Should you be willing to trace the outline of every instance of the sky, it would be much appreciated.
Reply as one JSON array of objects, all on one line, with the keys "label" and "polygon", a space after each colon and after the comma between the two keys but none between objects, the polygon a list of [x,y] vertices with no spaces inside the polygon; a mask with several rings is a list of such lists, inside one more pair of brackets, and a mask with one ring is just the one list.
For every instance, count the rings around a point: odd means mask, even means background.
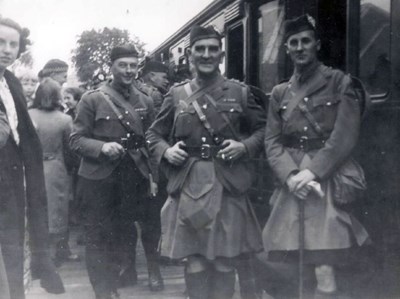
[{"label": "sky", "polygon": [[12,18],[23,26],[29,28],[31,32],[30,38],[33,42],[32,51],[34,62],[34,67],[36,71],[40,70],[47,61],[54,58],[62,59],[70,63],[71,52],[75,47],[78,35],[85,30],[100,29],[107,27],[115,27],[121,29],[126,29],[146,44],[145,48],[149,51],[155,48],[214,0],[87,0],[0,0],[0,14],[4,17]]}]

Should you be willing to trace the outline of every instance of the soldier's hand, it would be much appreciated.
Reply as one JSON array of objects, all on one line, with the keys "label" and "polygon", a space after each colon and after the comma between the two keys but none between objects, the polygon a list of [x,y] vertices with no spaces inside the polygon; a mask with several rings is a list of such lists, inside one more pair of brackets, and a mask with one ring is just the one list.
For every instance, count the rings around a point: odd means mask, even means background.
[{"label": "soldier's hand", "polygon": [[299,198],[303,200],[305,200],[309,194],[312,189],[312,187],[308,185],[305,185],[304,187],[294,192],[294,195]]},{"label": "soldier's hand", "polygon": [[305,169],[303,170],[302,170],[298,173],[294,175],[289,176],[287,180],[287,184],[290,192],[296,192],[303,188],[305,186],[316,178],[315,174],[310,171],[311,170]]},{"label": "soldier's hand", "polygon": [[112,160],[115,160],[119,158],[123,155],[125,151],[123,147],[119,143],[115,142],[107,142],[109,143],[104,143],[102,147],[101,152],[106,156]]},{"label": "soldier's hand", "polygon": [[244,144],[240,142],[230,139],[228,139],[223,141],[222,146],[224,148],[220,150],[217,155],[220,158],[227,161],[232,161],[237,159],[244,155],[246,152],[246,148]]},{"label": "soldier's hand", "polygon": [[188,154],[181,148],[185,146],[185,144],[183,141],[179,141],[173,146],[169,148],[165,151],[164,156],[167,160],[170,163],[177,166],[181,165],[185,162],[188,157]]}]

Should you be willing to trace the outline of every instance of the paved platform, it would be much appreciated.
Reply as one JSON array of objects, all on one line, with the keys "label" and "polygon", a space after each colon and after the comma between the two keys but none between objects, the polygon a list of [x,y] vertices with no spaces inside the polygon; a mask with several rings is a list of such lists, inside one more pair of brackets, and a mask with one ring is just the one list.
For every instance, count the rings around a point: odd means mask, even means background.
[{"label": "paved platform", "polygon": [[[87,275],[84,259],[84,246],[78,246],[76,243],[77,234],[76,232],[71,235],[70,245],[73,253],[80,254],[81,261],[77,262],[69,262],[65,263],[58,269],[64,283],[66,290],[64,294],[58,295],[48,294],[40,286],[39,280],[33,281],[27,292],[26,299],[95,299],[94,294]],[[135,286],[118,289],[122,299],[178,299],[185,298],[184,292],[185,288],[183,273],[183,266],[162,266],[161,271],[164,279],[165,289],[161,292],[152,292],[148,289],[147,282],[147,268],[143,249],[139,241],[138,243],[137,254],[137,262],[138,282]],[[240,299],[239,289],[235,293],[234,299]],[[267,296],[263,298],[271,298]]]},{"label": "paved platform", "polygon": [[[58,269],[64,283],[66,289],[66,293],[59,295],[48,294],[40,286],[39,280],[34,281],[27,291],[26,299],[95,299],[94,294],[87,275],[84,259],[84,246],[80,246],[76,244],[77,233],[73,233],[70,241],[70,245],[73,252],[80,255],[82,261],[76,262],[69,262],[65,263]],[[164,278],[165,290],[161,292],[150,292],[147,285],[147,269],[143,250],[141,244],[138,244],[137,259],[138,282],[135,286],[118,289],[122,299],[161,299],[184,298],[184,289],[183,266],[162,266],[161,271]]]}]

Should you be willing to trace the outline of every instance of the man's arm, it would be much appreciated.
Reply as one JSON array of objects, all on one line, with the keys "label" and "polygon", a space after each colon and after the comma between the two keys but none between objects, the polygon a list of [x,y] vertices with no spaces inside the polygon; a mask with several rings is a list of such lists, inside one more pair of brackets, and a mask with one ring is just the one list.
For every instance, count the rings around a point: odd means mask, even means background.
[{"label": "man's arm", "polygon": [[245,103],[245,114],[243,119],[244,123],[241,125],[241,129],[248,130],[249,137],[241,141],[245,146],[249,157],[253,158],[257,156],[261,150],[263,146],[263,141],[265,133],[266,117],[265,112],[260,105],[257,104],[254,97],[249,88],[246,88],[247,97],[247,101]]},{"label": "man's arm", "polygon": [[167,150],[172,146],[167,142],[173,129],[176,105],[172,95],[171,90],[167,95],[164,101],[160,112],[157,116],[154,122],[149,129],[146,134],[146,138],[150,151],[150,152],[159,165]]},{"label": "man's arm", "polygon": [[282,132],[282,121],[278,112],[279,110],[279,99],[280,97],[278,89],[283,87],[282,86],[278,86],[273,89],[269,105],[265,136],[264,141],[267,159],[272,169],[279,180],[283,184],[285,184],[289,176],[294,173],[298,172],[299,168],[290,155],[285,149],[281,142]]},{"label": "man's arm", "polygon": [[94,128],[96,108],[94,96],[92,92],[91,94],[85,94],[82,98],[77,107],[77,113],[76,117],[74,121],[73,128],[70,138],[70,146],[73,151],[80,155],[85,157],[96,158],[96,159],[100,157],[102,148],[105,142],[92,138],[92,133]]}]

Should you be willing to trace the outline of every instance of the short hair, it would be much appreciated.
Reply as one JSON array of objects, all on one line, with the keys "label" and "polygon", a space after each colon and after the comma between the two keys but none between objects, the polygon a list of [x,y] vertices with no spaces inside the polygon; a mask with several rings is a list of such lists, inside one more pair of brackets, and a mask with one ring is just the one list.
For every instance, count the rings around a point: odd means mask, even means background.
[{"label": "short hair", "polygon": [[81,88],[77,87],[68,87],[64,89],[65,94],[66,93],[68,93],[72,95],[75,101],[79,102],[84,92]]},{"label": "short hair", "polygon": [[32,108],[36,108],[42,110],[50,110],[48,111],[55,110],[61,108],[62,95],[61,94],[61,88],[57,82],[50,78],[45,78],[40,84],[36,90],[35,97],[33,103]]},{"label": "short hair", "polygon": [[23,67],[19,67],[21,68],[17,68],[15,72],[15,75],[20,81],[25,78],[32,78],[38,80],[38,76],[37,75],[32,69]]},{"label": "short hair", "polygon": [[18,32],[20,36],[19,45],[19,50],[17,58],[19,58],[21,54],[25,52],[26,51],[28,46],[32,44],[28,37],[30,33],[29,29],[25,28],[22,28],[18,23],[13,20],[8,18],[4,18],[0,16],[0,25],[6,26],[14,29]]}]

